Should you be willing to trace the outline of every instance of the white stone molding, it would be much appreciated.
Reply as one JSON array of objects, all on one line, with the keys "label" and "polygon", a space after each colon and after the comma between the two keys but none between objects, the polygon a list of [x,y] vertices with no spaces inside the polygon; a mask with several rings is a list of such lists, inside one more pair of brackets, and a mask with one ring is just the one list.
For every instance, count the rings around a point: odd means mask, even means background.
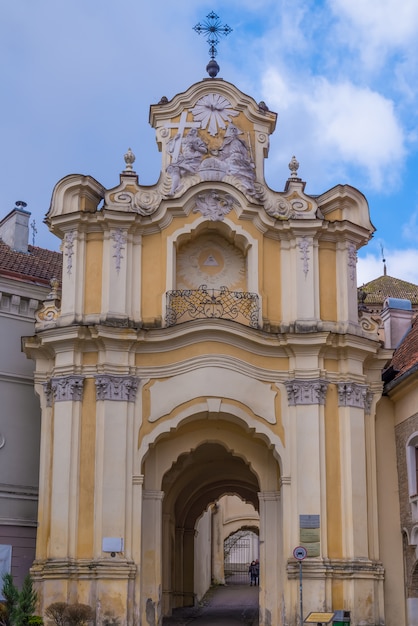
[{"label": "white stone molding", "polygon": [[132,376],[98,375],[95,379],[96,389],[96,399],[101,400],[120,401],[135,402],[139,379]]},{"label": "white stone molding", "polygon": [[281,498],[281,492],[279,491],[261,491],[257,493],[259,501],[266,502],[279,502]]},{"label": "white stone molding", "polygon": [[67,261],[66,265],[67,273],[71,276],[72,270],[72,258],[74,253],[74,249],[75,229],[70,231],[66,232],[64,239],[64,255]]},{"label": "white stone molding", "polygon": [[21,299],[19,295],[12,295],[11,298],[10,305],[11,303],[10,309],[12,313],[14,313],[18,314],[19,312],[20,305]]},{"label": "white stone molding", "polygon": [[306,277],[309,271],[309,259],[310,261],[309,252],[309,242],[306,237],[303,237],[299,240],[298,245],[301,255],[301,259],[303,263],[303,271]]},{"label": "white stone molding", "polygon": [[295,379],[291,381],[285,381],[285,384],[288,396],[288,402],[289,406],[304,405],[324,405],[328,382],[320,379],[310,380],[299,380]]},{"label": "white stone molding", "polygon": [[84,377],[76,375],[51,378],[47,383],[44,383],[44,390],[46,397],[46,403],[48,407],[52,406],[52,402],[73,401],[77,402],[82,400],[83,386]]},{"label": "white stone molding", "polygon": [[366,414],[370,414],[373,394],[369,389],[367,385],[363,385],[351,382],[342,382],[338,384],[338,394],[339,406],[346,406],[364,409]]},{"label": "white stone molding", "polygon": [[60,307],[61,303],[59,293],[59,280],[53,277],[50,282],[51,290],[47,297],[43,302],[43,305],[35,313],[35,319],[38,324],[53,322],[60,316],[61,309]]},{"label": "white stone molding", "polygon": [[349,277],[352,283],[352,284],[356,284],[356,275],[357,255],[357,251],[355,246],[353,243],[349,243],[348,248],[348,265]]},{"label": "white stone molding", "polygon": [[132,478],[132,484],[135,485],[143,485],[144,481],[144,475],[140,474],[138,475],[133,475]]},{"label": "white stone molding", "polygon": [[143,499],[148,500],[160,501],[161,503],[164,498],[165,494],[165,492],[164,491],[156,490],[146,490],[144,489],[142,493],[143,495]]},{"label": "white stone molding", "polygon": [[215,189],[211,189],[197,195],[196,198],[196,205],[193,211],[194,213],[199,212],[205,217],[209,218],[212,221],[223,221],[224,218],[232,209],[236,200],[229,194],[221,191],[216,191]]},{"label": "white stone molding", "polygon": [[154,213],[158,208],[161,202],[163,195],[165,195],[165,191],[159,184],[154,190],[140,190],[135,193],[125,190],[118,191],[113,195],[111,199],[107,196],[106,199],[106,203],[110,208],[119,209],[125,211],[132,211],[144,216],[148,216]]},{"label": "white stone molding", "polygon": [[316,219],[319,215],[318,206],[314,199],[304,195],[301,183],[294,182],[290,178],[289,188],[286,193],[273,191],[262,185],[262,192],[260,198],[262,201],[264,209],[269,216],[278,219]]},{"label": "white stone molding", "polygon": [[122,252],[125,248],[127,241],[127,232],[120,228],[119,228],[111,232],[111,237],[113,241],[113,248],[115,251],[113,257],[115,260],[115,267],[117,272],[119,273],[121,266],[121,262],[124,257],[123,256]]}]

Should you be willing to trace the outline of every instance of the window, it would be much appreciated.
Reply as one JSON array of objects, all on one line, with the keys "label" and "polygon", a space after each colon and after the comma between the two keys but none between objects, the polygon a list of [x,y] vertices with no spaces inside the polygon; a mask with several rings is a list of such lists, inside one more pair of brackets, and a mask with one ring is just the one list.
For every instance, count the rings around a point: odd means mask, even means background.
[{"label": "window", "polygon": [[[0,544],[0,580],[2,580],[3,575],[11,572],[11,567],[12,547],[13,546],[9,545]],[[2,589],[2,585],[0,585],[0,601],[6,599],[2,595],[1,591]]]},{"label": "window", "polygon": [[406,453],[406,457],[408,478],[408,490],[410,498],[418,498],[418,433],[414,433],[409,439],[407,443]]}]

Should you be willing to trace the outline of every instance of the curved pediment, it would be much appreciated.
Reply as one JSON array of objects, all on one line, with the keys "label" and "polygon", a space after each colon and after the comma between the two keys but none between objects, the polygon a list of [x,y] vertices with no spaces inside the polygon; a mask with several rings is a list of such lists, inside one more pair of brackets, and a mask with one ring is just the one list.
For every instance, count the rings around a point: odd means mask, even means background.
[{"label": "curved pediment", "polygon": [[261,202],[264,184],[264,158],[268,155],[269,136],[275,128],[276,114],[269,111],[264,104],[257,105],[255,101],[241,92],[234,86],[220,79],[212,79],[203,81],[191,87],[185,92],[176,96],[170,101],[164,99],[158,104],[150,107],[150,122],[156,130],[157,143],[162,154],[162,179],[169,182],[168,197],[179,197],[189,185],[199,181],[222,182],[229,182],[239,188],[251,199]]}]

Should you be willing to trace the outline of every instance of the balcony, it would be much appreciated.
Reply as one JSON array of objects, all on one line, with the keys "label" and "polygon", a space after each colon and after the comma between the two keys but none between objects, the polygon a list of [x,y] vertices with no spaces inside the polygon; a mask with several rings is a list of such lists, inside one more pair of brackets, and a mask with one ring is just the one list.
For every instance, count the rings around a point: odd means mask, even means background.
[{"label": "balcony", "polygon": [[201,285],[198,289],[192,290],[187,289],[181,290],[175,290],[167,292],[166,325],[171,326],[195,319],[229,319],[253,328],[259,328],[259,299],[257,294],[239,291],[229,291],[225,286],[218,289],[209,288],[205,285]]}]

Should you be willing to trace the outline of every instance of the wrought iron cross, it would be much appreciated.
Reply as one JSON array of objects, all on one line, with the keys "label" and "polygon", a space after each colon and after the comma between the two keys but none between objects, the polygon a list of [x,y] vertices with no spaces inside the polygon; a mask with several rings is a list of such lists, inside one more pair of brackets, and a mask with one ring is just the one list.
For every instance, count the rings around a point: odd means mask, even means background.
[{"label": "wrought iron cross", "polygon": [[199,23],[193,27],[194,29],[199,35],[203,33],[206,35],[206,39],[209,45],[209,54],[212,60],[214,60],[217,53],[216,47],[220,40],[220,36],[227,36],[232,32],[232,28],[226,24],[222,26],[219,16],[212,10],[206,17],[207,18],[203,23]]}]

